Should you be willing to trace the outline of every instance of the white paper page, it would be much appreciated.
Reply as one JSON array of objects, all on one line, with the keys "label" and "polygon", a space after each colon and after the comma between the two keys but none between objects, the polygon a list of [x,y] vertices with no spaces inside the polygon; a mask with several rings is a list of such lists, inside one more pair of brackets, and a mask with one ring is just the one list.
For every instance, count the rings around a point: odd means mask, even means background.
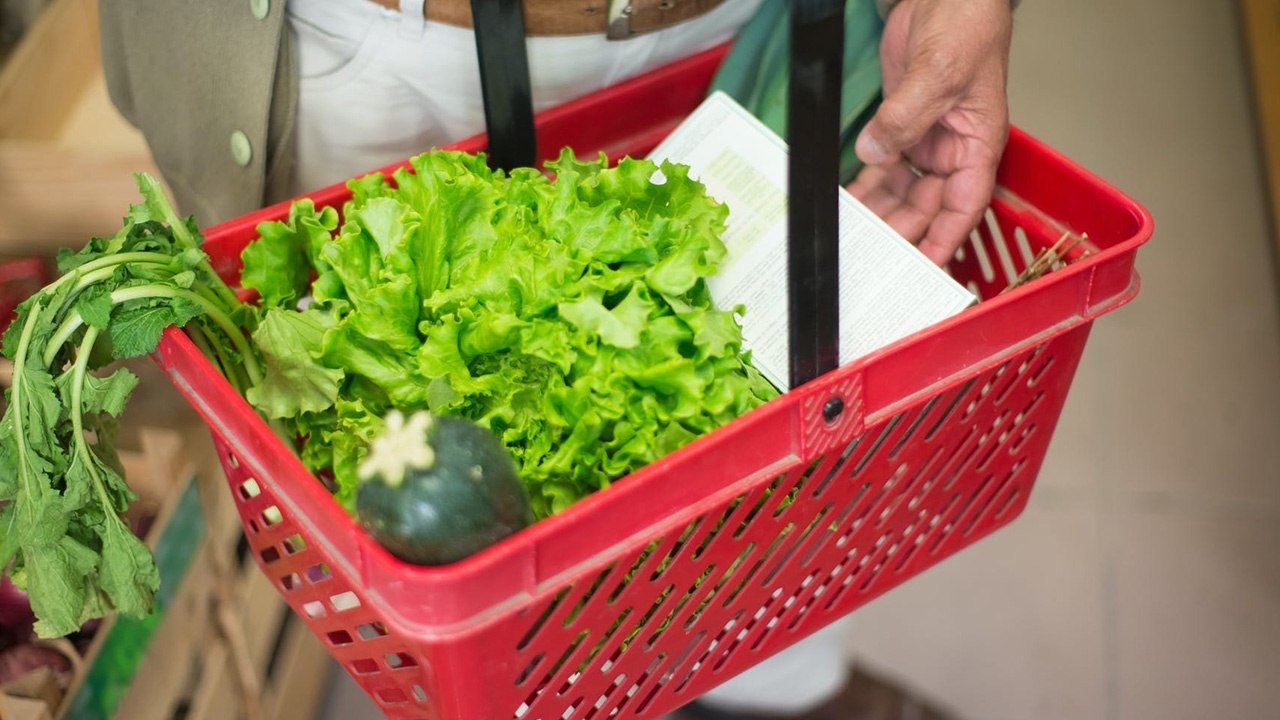
[{"label": "white paper page", "polygon": [[[781,390],[789,387],[787,292],[787,144],[728,96],[718,92],[709,98],[649,156],[658,164],[665,160],[690,166],[690,175],[705,184],[711,196],[729,207],[728,229],[722,237],[729,255],[708,285],[714,300],[722,309],[743,304],[744,347],[752,351],[753,365]],[[839,194],[840,285],[840,361],[843,365],[957,313],[977,299],[841,187],[836,189]]]}]

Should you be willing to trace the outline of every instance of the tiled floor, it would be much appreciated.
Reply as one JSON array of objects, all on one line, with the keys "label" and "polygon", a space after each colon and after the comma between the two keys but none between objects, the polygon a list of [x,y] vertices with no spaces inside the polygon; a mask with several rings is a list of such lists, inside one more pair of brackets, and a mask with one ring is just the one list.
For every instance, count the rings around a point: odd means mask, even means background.
[{"label": "tiled floor", "polygon": [[[1156,238],[1140,255],[1145,287],[1137,302],[1097,324],[1031,505],[1015,524],[857,613],[849,648],[864,662],[899,676],[972,720],[1249,720],[1280,717],[1280,435],[1280,297],[1234,3],[1227,0],[1033,0],[1018,10],[1011,88],[1013,120],[1138,198],[1157,218]],[[376,716],[341,686],[328,717],[343,720]]]}]

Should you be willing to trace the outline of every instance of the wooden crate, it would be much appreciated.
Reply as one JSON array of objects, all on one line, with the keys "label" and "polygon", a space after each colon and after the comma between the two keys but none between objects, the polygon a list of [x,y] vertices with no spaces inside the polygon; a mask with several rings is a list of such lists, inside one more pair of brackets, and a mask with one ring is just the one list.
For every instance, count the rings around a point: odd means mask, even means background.
[{"label": "wooden crate", "polygon": [[[314,717],[322,699],[331,665],[325,647],[290,610],[241,543],[242,529],[206,429],[192,426],[186,441],[201,477],[212,481],[200,484],[201,496],[208,507],[209,539],[178,592],[183,596],[173,607],[183,614],[172,616],[156,635],[146,658],[113,717],[123,720],[276,720]],[[88,720],[112,716],[68,714],[65,707],[63,717]]]},{"label": "wooden crate", "polygon": [[109,101],[102,72],[98,25],[98,0],[53,0],[0,67],[0,178],[21,178],[21,182],[6,182],[0,197],[0,256],[54,255],[61,246],[80,247],[91,237],[110,234],[119,228],[125,209],[139,197],[131,173],[144,171],[159,177],[143,136],[123,119]]},{"label": "wooden crate", "polygon": [[[146,536],[161,569],[162,583],[157,612],[145,619],[109,617],[96,633],[69,690],[48,696],[48,685],[33,679],[13,694],[0,695],[0,720],[295,720],[315,716],[334,668],[322,643],[291,612],[247,552],[239,520],[207,430],[148,360],[129,367],[144,378],[122,420],[122,459],[130,483],[139,496],[134,508],[154,511],[156,520]],[[11,371],[0,360],[0,384],[6,383]]]}]

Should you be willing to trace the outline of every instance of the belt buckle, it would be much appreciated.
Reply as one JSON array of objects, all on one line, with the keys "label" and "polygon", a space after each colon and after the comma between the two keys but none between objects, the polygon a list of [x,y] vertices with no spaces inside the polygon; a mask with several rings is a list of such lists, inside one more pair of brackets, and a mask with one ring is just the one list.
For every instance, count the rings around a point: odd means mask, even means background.
[{"label": "belt buckle", "polygon": [[624,40],[629,38],[633,35],[630,25],[630,18],[633,11],[631,0],[609,0],[607,14],[606,39],[611,40]]}]

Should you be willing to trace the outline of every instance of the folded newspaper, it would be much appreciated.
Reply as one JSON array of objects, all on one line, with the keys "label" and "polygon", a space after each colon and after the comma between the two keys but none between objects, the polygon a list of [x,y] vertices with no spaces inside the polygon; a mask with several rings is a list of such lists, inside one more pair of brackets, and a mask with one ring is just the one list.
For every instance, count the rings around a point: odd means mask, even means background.
[{"label": "folded newspaper", "polygon": [[[714,93],[648,156],[657,163],[668,160],[690,166],[690,175],[703,182],[711,196],[729,207],[728,227],[723,236],[728,252],[719,272],[709,280],[709,289],[716,304],[724,309],[740,305],[747,309],[742,319],[745,349],[752,351],[753,365],[782,391],[789,387],[787,264],[787,196],[788,152],[786,143],[725,93]],[[845,364],[956,314],[975,303],[977,298],[840,186],[832,190],[839,193],[839,244],[840,364]]]}]

